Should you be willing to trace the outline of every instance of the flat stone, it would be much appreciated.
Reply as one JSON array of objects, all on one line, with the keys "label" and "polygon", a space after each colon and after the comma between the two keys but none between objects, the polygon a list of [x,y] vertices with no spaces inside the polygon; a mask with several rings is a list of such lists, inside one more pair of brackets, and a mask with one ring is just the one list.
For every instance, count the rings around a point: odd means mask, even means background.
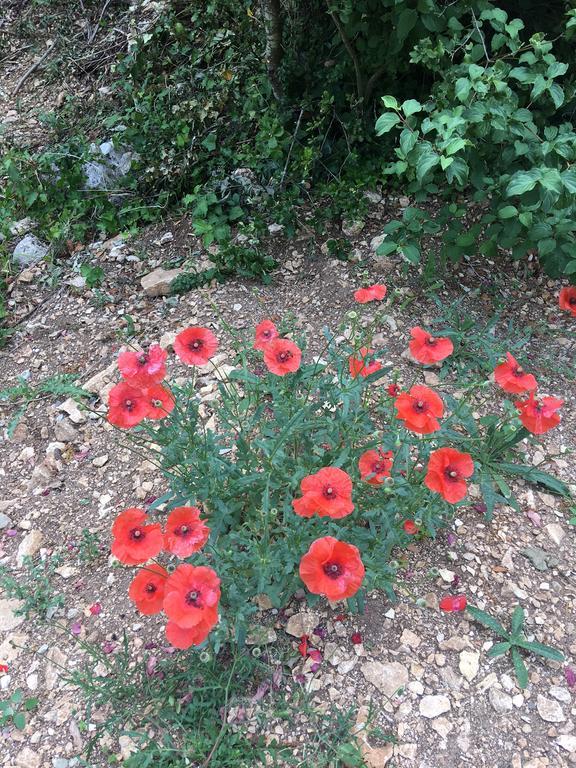
[{"label": "flat stone", "polygon": [[68,414],[69,417],[74,424],[80,424],[85,422],[86,418],[79,408],[77,403],[71,398],[68,398],[58,406],[58,410],[62,411]]},{"label": "flat stone", "polygon": [[29,267],[41,261],[48,253],[49,247],[32,234],[28,234],[18,242],[13,251],[13,260],[21,267]]},{"label": "flat stone", "polygon": [[40,755],[32,750],[28,747],[24,747],[24,749],[17,754],[15,762],[14,768],[39,768],[41,761]]},{"label": "flat stone", "polygon": [[490,687],[488,695],[489,701],[492,707],[497,713],[502,714],[512,711],[513,705],[512,697],[500,689],[495,687]]},{"label": "flat stone", "polygon": [[427,695],[420,700],[419,707],[420,714],[424,717],[431,719],[435,718],[451,710],[451,706],[450,699],[444,695]]},{"label": "flat stone", "polygon": [[387,234],[383,233],[384,234],[377,235],[371,239],[370,243],[370,247],[372,251],[377,252],[377,250],[383,243],[387,237]]},{"label": "flat stone", "polygon": [[15,599],[0,599],[0,630],[2,633],[10,631],[19,626],[24,620],[24,615],[16,615],[17,610],[22,606],[22,602]]},{"label": "flat stone", "polygon": [[73,442],[77,439],[78,432],[76,428],[72,423],[70,419],[66,417],[61,417],[55,422],[54,431],[55,437],[57,441],[65,443]]},{"label": "flat stone", "polygon": [[412,631],[408,629],[404,629],[401,636],[400,640],[401,644],[406,645],[411,648],[416,649],[421,643],[421,638]]},{"label": "flat stone", "polygon": [[552,686],[549,691],[550,695],[557,700],[564,703],[571,703],[572,698],[570,692],[567,688],[559,686]]},{"label": "flat stone", "polygon": [[566,534],[566,533],[562,526],[556,523],[550,523],[545,526],[546,532],[551,540],[558,546],[561,544]]},{"label": "flat stone", "polygon": [[451,731],[453,730],[454,726],[447,718],[443,717],[435,718],[431,724],[432,729],[438,733],[442,738],[446,738]]},{"label": "flat stone", "polygon": [[105,454],[100,456],[93,459],[92,464],[96,467],[100,468],[104,466],[108,462],[109,458],[109,454]]},{"label": "flat stone", "polygon": [[576,736],[574,735],[565,734],[559,736],[555,741],[561,748],[571,753],[576,753]]},{"label": "flat stone", "polygon": [[42,545],[44,536],[41,531],[33,528],[21,541],[17,551],[17,563],[18,567],[22,566],[25,557],[33,557],[38,552]]},{"label": "flat stone", "polygon": [[173,281],[185,271],[181,269],[175,269],[167,270],[163,268],[158,268],[141,278],[141,285],[146,296],[151,297],[156,297],[169,295],[170,291],[170,287]]},{"label": "flat stone", "polygon": [[459,670],[469,683],[475,678],[479,670],[479,661],[480,655],[478,652],[465,650],[460,653],[459,660]]},{"label": "flat stone", "polygon": [[258,626],[254,626],[247,635],[246,640],[246,645],[254,645],[258,646],[273,643],[277,640],[277,634],[273,628]]},{"label": "flat stone", "polygon": [[52,646],[46,655],[47,661],[45,672],[45,685],[48,690],[52,690],[55,688],[59,678],[66,669],[68,659],[60,649],[56,646]]},{"label": "flat stone", "polygon": [[365,678],[384,694],[387,698],[391,698],[399,689],[403,689],[407,685],[409,678],[409,674],[408,669],[398,662],[393,662],[385,664],[378,661],[371,661],[362,665],[361,670]]},{"label": "flat stone", "polygon": [[461,651],[465,649],[470,647],[469,639],[457,636],[453,636],[445,640],[440,642],[439,646],[441,650],[448,650]]},{"label": "flat stone", "polygon": [[566,718],[560,704],[556,701],[547,698],[540,694],[537,697],[536,705],[537,711],[541,718],[547,722],[558,723],[565,722]]},{"label": "flat stone", "polygon": [[365,226],[365,222],[361,220],[352,221],[348,220],[342,221],[342,230],[343,234],[347,237],[353,237],[361,233]]},{"label": "flat stone", "polygon": [[10,517],[9,517],[3,513],[0,512],[0,530],[10,527],[12,525],[12,521]]},{"label": "flat stone", "polygon": [[320,622],[319,615],[313,612],[302,612],[295,614],[289,618],[285,629],[286,633],[295,637],[300,638],[304,635],[312,635],[314,628],[316,628]]}]

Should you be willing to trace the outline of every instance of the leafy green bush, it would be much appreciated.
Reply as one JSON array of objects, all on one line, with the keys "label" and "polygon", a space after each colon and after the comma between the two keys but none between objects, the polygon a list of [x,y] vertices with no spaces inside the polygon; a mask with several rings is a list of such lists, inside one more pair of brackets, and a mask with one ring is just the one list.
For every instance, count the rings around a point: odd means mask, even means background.
[{"label": "leafy green bush", "polygon": [[[412,206],[405,211],[403,220],[389,223],[384,230],[389,236],[379,250],[384,254],[399,251],[410,262],[417,263],[422,256],[421,235],[443,235],[437,258],[444,263],[477,250],[492,258],[500,248],[510,251],[514,260],[536,252],[548,274],[557,277],[576,274],[576,171],[572,168],[576,157],[576,129],[563,118],[562,109],[575,93],[572,83],[565,77],[570,67],[553,56],[553,44],[537,33],[524,42],[521,36],[524,26],[522,19],[510,19],[503,9],[488,7],[477,16],[472,9],[466,26],[463,18],[450,20],[448,34],[419,42],[410,58],[433,73],[436,79],[428,100],[407,99],[400,103],[394,96],[383,96],[385,110],[375,125],[379,135],[397,129],[399,133],[396,160],[385,165],[384,173],[399,177],[419,202],[435,194],[450,199],[437,215]],[[460,202],[463,194],[469,195],[480,213],[474,224],[464,226],[467,208]],[[572,12],[567,27],[576,25],[576,12]]]}]

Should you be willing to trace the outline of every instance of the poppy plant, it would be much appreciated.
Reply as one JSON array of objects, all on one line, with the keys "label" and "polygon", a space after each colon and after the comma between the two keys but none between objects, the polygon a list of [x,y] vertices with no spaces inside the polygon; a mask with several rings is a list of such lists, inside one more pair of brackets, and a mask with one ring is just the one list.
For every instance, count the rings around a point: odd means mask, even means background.
[{"label": "poppy plant", "polygon": [[111,547],[112,554],[125,565],[136,565],[144,563],[159,554],[163,545],[163,537],[160,524],[156,523],[149,524],[146,512],[138,508],[130,508],[119,514],[114,523],[112,529],[113,540]]},{"label": "poppy plant", "polygon": [[352,490],[352,480],[346,472],[336,467],[327,467],[321,469],[316,473],[303,478],[301,486],[302,497],[293,501],[293,506],[295,513],[303,517],[310,517],[315,514],[321,517],[330,517],[335,520],[346,516],[354,510],[354,505],[351,498]]},{"label": "poppy plant", "polygon": [[502,389],[509,393],[519,394],[537,389],[537,382],[535,378],[532,374],[526,373],[510,352],[506,352],[506,361],[495,368],[494,373],[495,380]]},{"label": "poppy plant", "polygon": [[279,332],[273,322],[269,320],[264,320],[257,325],[255,331],[255,339],[253,347],[258,350],[264,350],[268,343],[279,336]]},{"label": "poppy plant", "polygon": [[215,572],[211,568],[204,566],[194,566],[185,563],[178,566],[167,580],[165,587],[164,610],[168,617],[180,627],[189,629],[203,623],[210,623],[215,624],[217,620],[218,603],[220,598],[220,580]]},{"label": "poppy plant", "polygon": [[382,368],[382,364],[376,360],[369,362],[365,359],[369,357],[375,352],[367,347],[362,347],[359,351],[360,358],[352,354],[349,358],[349,369],[351,377],[356,379],[359,375],[365,378],[371,374],[377,372]]},{"label": "poppy plant", "polygon": [[355,291],[354,296],[356,302],[364,304],[373,301],[379,301],[383,299],[387,292],[386,286],[381,284],[375,284],[365,288],[361,288]]},{"label": "poppy plant", "polygon": [[168,642],[173,646],[181,650],[185,650],[193,646],[201,645],[206,639],[218,620],[217,612],[214,621],[203,621],[191,628],[185,628],[181,627],[172,621],[168,621],[165,631]]},{"label": "poppy plant", "polygon": [[446,447],[433,451],[430,455],[424,482],[429,489],[438,493],[449,503],[455,503],[462,500],[466,496],[467,490],[466,479],[472,476],[475,468],[471,457],[468,453],[464,453],[452,448]]},{"label": "poppy plant", "polygon": [[128,594],[130,598],[134,603],[139,612],[146,615],[151,615],[156,614],[162,611],[165,587],[165,584],[168,577],[168,573],[165,568],[157,564],[152,564],[142,568],[134,578],[130,585]]},{"label": "poppy plant", "polygon": [[120,354],[118,358],[118,366],[123,378],[134,384],[141,386],[145,386],[162,381],[166,375],[166,367],[165,362],[167,358],[167,352],[158,345],[152,345],[147,352],[125,351]]},{"label": "poppy plant", "polygon": [[576,286],[567,286],[561,289],[559,297],[559,304],[560,308],[571,313],[573,317],[576,317]]},{"label": "poppy plant", "polygon": [[540,400],[534,398],[534,392],[531,392],[528,400],[517,401],[515,404],[519,411],[519,418],[524,427],[533,434],[543,434],[555,427],[560,423],[561,418],[557,411],[563,406],[564,401],[558,398],[550,397],[544,397]]},{"label": "poppy plant", "polygon": [[111,389],[109,394],[108,403],[109,409],[107,418],[109,422],[115,426],[125,429],[135,426],[148,416],[149,412],[149,403],[142,390],[127,382],[120,382]]},{"label": "poppy plant", "polygon": [[439,601],[439,606],[442,611],[449,612],[457,612],[465,610],[467,603],[467,599],[465,595],[461,594],[462,595],[450,596],[446,596]]},{"label": "poppy plant", "polygon": [[295,343],[288,339],[279,337],[271,340],[264,348],[264,361],[269,371],[274,374],[280,376],[295,372],[299,369],[302,355],[301,351]]},{"label": "poppy plant", "polygon": [[166,524],[166,529],[164,535],[164,549],[181,558],[185,558],[198,551],[204,546],[210,536],[210,530],[200,518],[201,512],[197,507],[183,506],[173,509],[169,515]]},{"label": "poppy plant", "polygon": [[422,385],[415,385],[410,390],[399,395],[394,404],[397,411],[396,418],[403,421],[406,428],[420,434],[427,434],[439,430],[440,426],[437,419],[443,416],[444,412],[443,402],[439,395],[429,388]]},{"label": "poppy plant", "polygon": [[368,450],[361,455],[358,464],[361,477],[368,483],[374,485],[379,485],[383,483],[386,477],[390,477],[391,470],[393,462],[393,455],[392,451],[385,452],[381,449],[376,450]]},{"label": "poppy plant", "polygon": [[454,348],[451,339],[444,337],[435,337],[420,327],[416,326],[411,329],[411,333],[412,339],[409,343],[409,350],[413,357],[419,362],[423,364],[432,364],[437,363],[445,359],[452,354]]},{"label": "poppy plant", "polygon": [[324,595],[330,600],[335,601],[354,596],[363,582],[365,571],[358,549],[353,545],[338,540],[330,536],[314,540],[307,553],[301,559],[299,569],[300,576],[306,587],[311,593]]},{"label": "poppy plant", "polygon": [[156,384],[144,390],[144,395],[148,402],[149,408],[147,417],[155,420],[164,418],[171,413],[175,405],[175,401],[172,393],[160,384]]},{"label": "poppy plant", "polygon": [[188,365],[201,366],[206,365],[216,352],[220,343],[215,336],[208,328],[195,326],[186,329],[177,335],[174,342],[174,351],[181,360]]},{"label": "poppy plant", "polygon": [[410,535],[413,535],[417,533],[419,529],[413,520],[406,520],[403,524],[403,528],[406,533]]}]

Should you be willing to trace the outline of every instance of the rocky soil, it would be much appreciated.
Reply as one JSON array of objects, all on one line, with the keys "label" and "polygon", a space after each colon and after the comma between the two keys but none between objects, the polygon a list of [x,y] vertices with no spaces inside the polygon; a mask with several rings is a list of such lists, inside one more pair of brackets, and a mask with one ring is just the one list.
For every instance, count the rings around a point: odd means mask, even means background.
[{"label": "rocky soil", "polygon": [[[398,371],[401,384],[423,377],[404,357],[411,325],[428,325],[440,312],[432,296],[401,263],[375,258],[371,242],[399,202],[373,204],[365,227],[354,235],[353,263],[330,259],[310,232],[289,243],[276,237],[268,244],[282,263],[269,286],[236,280],[174,298],[140,280],[156,268],[170,268],[192,254],[207,258],[185,220],[166,222],[132,242],[117,238],[79,251],[77,256],[105,269],[104,285],[91,290],[79,281],[72,261],[28,267],[11,286],[10,301],[14,319],[22,321],[0,358],[0,391],[24,380],[32,385],[58,373],[74,374],[95,395],[93,411],[81,410],[70,400],[42,394],[22,410],[15,430],[13,420],[19,404],[0,403],[0,562],[16,579],[25,580],[22,556],[60,557],[52,582],[64,605],[49,610],[50,622],[17,616],[18,605],[0,592],[0,661],[9,667],[0,677],[2,698],[19,688],[40,700],[23,731],[4,726],[0,765],[12,768],[73,768],[102,712],[86,717],[80,692],[65,679],[87,661],[83,640],[99,645],[107,655],[117,653],[124,628],[135,659],[142,655],[146,643],[160,639],[160,622],[135,614],[125,594],[132,570],[117,567],[108,556],[110,522],[124,507],[147,504],[166,489],[152,462],[131,452],[121,437],[101,418],[102,404],[116,376],[114,362],[129,330],[139,342],[168,344],[173,333],[190,324],[210,325],[225,342],[224,323],[250,335],[257,320],[291,315],[312,340],[327,326],[335,328],[354,306],[352,293],[365,277],[388,284],[387,312],[378,342]],[[574,536],[568,503],[519,481],[513,485],[521,511],[501,506],[490,523],[475,504],[459,508],[451,528],[433,541],[413,544],[402,556],[398,603],[392,604],[383,594],[371,594],[363,617],[343,615],[341,606],[323,606],[311,613],[297,600],[280,613],[264,609],[260,618],[277,642],[291,643],[294,655],[303,633],[324,656],[317,669],[309,659],[283,680],[287,691],[305,686],[319,709],[358,707],[358,737],[372,705],[377,725],[397,743],[363,742],[368,767],[449,768],[462,764],[482,768],[556,768],[576,764],[576,690],[570,670],[576,666]],[[532,336],[522,353],[546,392],[566,398],[562,426],[523,448],[526,461],[555,474],[575,487],[574,322],[557,310],[558,284],[531,273],[528,277],[496,264],[464,263],[436,290],[444,306],[461,299],[460,312],[480,325],[499,311],[493,338]],[[495,636],[463,614],[445,614],[437,609],[440,597],[455,590],[506,622],[518,602],[527,610],[527,633],[564,651],[567,665],[529,657],[530,685],[520,691],[508,657],[486,658]],[[298,752],[309,727],[303,714],[288,727],[285,721],[268,720],[266,730]],[[122,760],[133,749],[129,738],[104,744]],[[89,558],[81,542],[84,528],[97,549]],[[428,371],[425,380],[443,390],[435,372]],[[210,394],[215,384],[206,376],[203,391]],[[89,764],[97,768],[108,763],[99,757]]]}]

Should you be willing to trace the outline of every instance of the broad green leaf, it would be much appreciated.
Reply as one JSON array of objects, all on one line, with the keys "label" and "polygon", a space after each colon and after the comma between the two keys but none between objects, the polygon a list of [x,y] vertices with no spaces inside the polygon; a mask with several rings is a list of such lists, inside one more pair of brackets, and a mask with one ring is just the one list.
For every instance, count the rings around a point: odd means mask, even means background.
[{"label": "broad green leaf", "polygon": [[409,244],[402,246],[401,250],[405,258],[411,263],[415,264],[419,263],[420,257],[420,250],[414,245]]},{"label": "broad green leaf", "polygon": [[376,254],[380,256],[386,256],[395,251],[396,251],[398,246],[396,242],[387,239],[376,249]]},{"label": "broad green leaf", "polygon": [[414,99],[409,99],[404,101],[401,107],[406,117],[408,117],[422,110],[422,106],[420,102]]},{"label": "broad green leaf", "polygon": [[508,219],[517,216],[519,210],[515,206],[509,205],[502,208],[498,211],[498,217],[501,219]]},{"label": "broad green leaf", "polygon": [[570,275],[576,273],[576,260],[570,262],[565,266],[564,270],[564,274]]},{"label": "broad green leaf", "polygon": [[485,626],[493,630],[494,632],[502,637],[507,638],[508,634],[502,625],[492,616],[488,613],[474,606],[467,606],[467,611],[472,617],[472,618]]},{"label": "broad green leaf", "polygon": [[576,170],[568,169],[560,173],[562,183],[566,190],[571,193],[576,194]]},{"label": "broad green leaf", "polygon": [[468,142],[462,138],[459,137],[452,140],[447,146],[444,151],[446,155],[452,155],[459,151],[465,147],[466,147]]},{"label": "broad green leaf", "polygon": [[408,128],[405,128],[402,132],[400,136],[400,148],[405,156],[414,148],[417,143],[418,139],[418,132],[412,131]]},{"label": "broad green leaf", "polygon": [[564,103],[565,97],[563,89],[558,84],[554,83],[550,85],[548,90],[556,108],[559,109],[562,104]]},{"label": "broad green leaf", "polygon": [[379,136],[390,131],[392,128],[400,122],[400,118],[398,114],[389,112],[390,113],[385,113],[379,117],[377,121],[375,126],[376,134]]},{"label": "broad green leaf", "polygon": [[403,42],[414,27],[418,18],[418,11],[410,8],[405,8],[398,16],[396,27],[396,34],[400,42]]},{"label": "broad green leaf", "polygon": [[518,635],[523,625],[525,618],[525,614],[523,608],[519,605],[517,605],[514,610],[511,621],[511,629],[512,635]]},{"label": "broad green leaf", "polygon": [[395,97],[388,95],[381,97],[385,107],[389,109],[399,109],[398,103]]},{"label": "broad green leaf", "polygon": [[458,100],[462,102],[466,101],[469,95],[471,88],[471,81],[467,78],[461,77],[456,81],[455,86],[455,94]]},{"label": "broad green leaf", "polygon": [[532,190],[536,185],[540,178],[540,171],[535,169],[527,171],[520,171],[515,173],[512,177],[507,187],[506,192],[507,196],[520,195]]},{"label": "broad green leaf", "polygon": [[432,152],[428,152],[421,155],[416,164],[416,174],[419,181],[422,181],[427,174],[436,166],[440,163],[440,156]]},{"label": "broad green leaf", "polygon": [[523,640],[515,642],[518,646],[526,650],[542,656],[548,659],[560,662],[564,661],[564,655],[559,650],[544,644],[534,641],[528,641]]},{"label": "broad green leaf", "polygon": [[442,170],[445,170],[454,162],[454,158],[441,156],[440,161],[440,163]]},{"label": "broad green leaf", "polygon": [[487,654],[488,657],[493,658],[503,654],[507,652],[512,647],[509,641],[505,641],[494,644],[488,651]]},{"label": "broad green leaf", "polygon": [[559,171],[555,168],[546,168],[541,170],[541,174],[539,180],[540,184],[546,189],[550,190],[559,194],[562,192],[562,179]]},{"label": "broad green leaf", "polygon": [[520,688],[525,689],[528,684],[528,671],[523,661],[519,652],[516,648],[512,648],[511,653],[514,668],[517,680]]},{"label": "broad green leaf", "polygon": [[13,716],[12,720],[15,727],[19,730],[24,730],[26,726],[26,719],[24,713],[20,712],[16,712]]}]

